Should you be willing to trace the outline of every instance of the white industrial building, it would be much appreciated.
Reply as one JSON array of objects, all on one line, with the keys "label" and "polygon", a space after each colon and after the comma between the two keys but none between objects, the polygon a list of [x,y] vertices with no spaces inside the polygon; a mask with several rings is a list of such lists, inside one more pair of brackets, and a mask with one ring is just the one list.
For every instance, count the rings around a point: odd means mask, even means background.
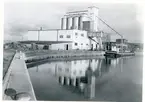
[{"label": "white industrial building", "polygon": [[[98,32],[98,17],[97,19],[98,13],[98,8],[96,7],[88,7],[88,9],[87,10],[79,11],[67,12],[66,15],[63,16],[61,20],[61,29],[56,29],[42,30],[29,30],[27,34],[22,38],[27,41],[37,41],[41,42],[42,41],[47,43],[48,42],[49,49],[54,50],[73,50],[71,49],[86,50],[91,49],[93,50],[98,49],[100,48],[102,44],[101,39],[96,37],[97,36],[92,36],[94,32]],[[49,42],[56,42],[55,44],[53,43],[50,44]]]}]

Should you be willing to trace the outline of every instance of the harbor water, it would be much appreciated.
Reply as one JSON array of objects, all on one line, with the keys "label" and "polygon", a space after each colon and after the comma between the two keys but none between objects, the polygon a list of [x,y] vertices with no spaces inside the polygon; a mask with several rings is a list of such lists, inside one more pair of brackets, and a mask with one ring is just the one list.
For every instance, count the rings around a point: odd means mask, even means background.
[{"label": "harbor water", "polygon": [[58,61],[50,61],[44,64],[38,65],[28,68],[31,80],[33,85],[37,100],[43,100],[47,101],[51,100],[56,101],[81,101],[85,100],[106,101],[127,102],[141,102],[142,100],[142,79],[143,61],[143,57],[139,55],[135,56],[125,57],[115,59],[105,58],[84,59],[80,60]]}]

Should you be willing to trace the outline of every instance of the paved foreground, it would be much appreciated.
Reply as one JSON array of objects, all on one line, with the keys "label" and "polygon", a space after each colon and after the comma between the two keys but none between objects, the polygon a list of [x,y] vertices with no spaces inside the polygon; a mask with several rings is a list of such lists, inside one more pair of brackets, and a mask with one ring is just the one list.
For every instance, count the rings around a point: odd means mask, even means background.
[{"label": "paved foreground", "polygon": [[[31,100],[36,100],[36,98],[34,92],[33,87],[31,83],[27,68],[24,60],[19,58],[20,54],[18,52],[14,57],[14,58],[11,64],[5,77],[3,81],[3,91],[4,92],[5,89],[8,88],[12,88],[16,90],[18,92],[16,93],[27,92],[29,95],[30,93]],[[3,100],[11,100],[11,98],[3,93],[3,97]]]}]

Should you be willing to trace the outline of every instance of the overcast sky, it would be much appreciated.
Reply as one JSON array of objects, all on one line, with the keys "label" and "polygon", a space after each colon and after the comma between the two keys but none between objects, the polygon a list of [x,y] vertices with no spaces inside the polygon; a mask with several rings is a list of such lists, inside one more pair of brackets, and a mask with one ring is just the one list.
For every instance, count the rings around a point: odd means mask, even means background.
[{"label": "overcast sky", "polygon": [[[28,30],[35,29],[39,29],[39,27],[43,27],[43,29],[59,29],[60,27],[61,18],[67,11],[78,10],[83,10],[87,9],[87,7],[91,6],[95,6],[99,7],[99,17],[104,20],[112,27],[120,33],[127,39],[131,42],[143,42],[141,30],[141,19],[140,21],[141,12],[137,5],[133,4],[102,4],[74,3],[56,3],[58,4],[52,3],[32,3],[12,3],[8,2],[10,3],[5,3],[4,8],[4,35],[4,39],[7,40],[20,40],[22,35]],[[114,32],[100,22],[99,23],[99,29],[109,33],[114,33]]]}]

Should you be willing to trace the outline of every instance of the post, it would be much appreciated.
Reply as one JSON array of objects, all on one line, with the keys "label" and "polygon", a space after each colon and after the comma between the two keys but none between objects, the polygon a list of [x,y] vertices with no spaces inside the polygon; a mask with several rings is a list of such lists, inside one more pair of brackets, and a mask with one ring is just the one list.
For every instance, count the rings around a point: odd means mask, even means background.
[{"label": "post", "polygon": [[41,26],[39,31],[38,29],[38,42],[40,39],[40,32],[42,29],[42,28]]},{"label": "post", "polygon": [[38,42],[39,40],[40,34],[40,30],[38,30]]},{"label": "post", "polygon": [[121,36],[121,50],[122,48],[121,52],[123,53],[123,36]]},{"label": "post", "polygon": [[57,31],[57,42],[58,40],[58,29]]}]

